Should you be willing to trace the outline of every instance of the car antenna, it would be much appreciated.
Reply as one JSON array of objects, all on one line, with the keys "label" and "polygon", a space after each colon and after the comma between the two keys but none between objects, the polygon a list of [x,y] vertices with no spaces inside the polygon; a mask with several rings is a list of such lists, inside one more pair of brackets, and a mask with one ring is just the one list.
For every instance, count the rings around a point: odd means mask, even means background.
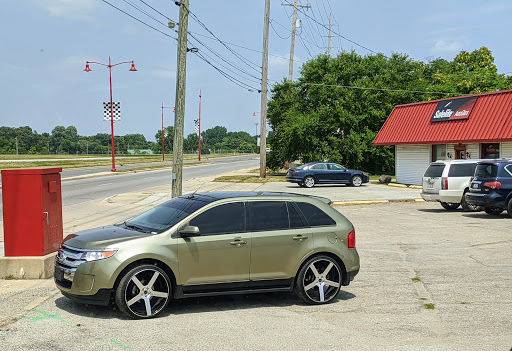
[{"label": "car antenna", "polygon": [[196,189],[195,189],[193,193],[188,196],[188,199],[193,199],[195,194],[197,193],[197,191],[205,184],[204,182]]}]

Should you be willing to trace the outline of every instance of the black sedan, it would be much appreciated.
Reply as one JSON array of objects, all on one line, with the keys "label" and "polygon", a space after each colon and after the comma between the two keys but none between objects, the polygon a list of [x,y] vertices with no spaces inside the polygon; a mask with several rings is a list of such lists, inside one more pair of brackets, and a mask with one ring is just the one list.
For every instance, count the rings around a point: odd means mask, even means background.
[{"label": "black sedan", "polygon": [[357,170],[348,169],[336,163],[324,162],[312,162],[300,166],[294,169],[288,170],[286,177],[287,182],[297,183],[300,186],[310,188],[317,184],[347,184],[357,187],[365,183],[369,182],[369,176],[367,173]]}]

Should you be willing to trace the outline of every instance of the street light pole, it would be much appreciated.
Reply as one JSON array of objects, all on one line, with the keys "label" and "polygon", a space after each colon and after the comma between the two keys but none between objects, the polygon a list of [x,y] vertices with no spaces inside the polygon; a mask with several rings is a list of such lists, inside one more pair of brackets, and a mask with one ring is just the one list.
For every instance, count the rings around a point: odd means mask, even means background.
[{"label": "street light pole", "polygon": [[163,162],[165,162],[165,156],[164,139],[164,111],[163,113],[164,108],[173,108],[174,110],[174,107],[164,107],[162,102],[162,105],[162,139],[162,148]]},{"label": "street light pole", "polygon": [[201,159],[201,89],[200,92],[199,99],[200,97],[199,106],[199,111],[198,130],[199,136],[198,141],[198,148],[199,146],[198,153],[198,160],[200,163]]},{"label": "street light pole", "polygon": [[116,173],[115,162],[115,155],[114,132],[114,126],[113,107],[112,84],[112,80],[111,73],[112,67],[127,63],[131,63],[131,67],[129,71],[137,71],[134,65],[134,61],[129,61],[117,63],[112,65],[111,62],[111,58],[109,55],[109,61],[108,65],[102,63],[90,61],[86,61],[86,67],[83,71],[88,72],[92,71],[89,66],[89,64],[96,64],[108,67],[109,69],[110,91],[110,105],[111,115],[110,113],[111,121],[111,137],[112,143],[111,141],[112,155],[112,167],[111,171]]}]

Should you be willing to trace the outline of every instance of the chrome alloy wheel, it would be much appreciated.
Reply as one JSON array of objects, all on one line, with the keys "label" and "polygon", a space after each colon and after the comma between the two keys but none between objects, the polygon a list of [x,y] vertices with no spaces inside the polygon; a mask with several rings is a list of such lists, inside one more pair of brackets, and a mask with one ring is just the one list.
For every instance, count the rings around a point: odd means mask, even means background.
[{"label": "chrome alloy wheel", "polygon": [[311,176],[307,176],[304,180],[304,185],[308,188],[310,188],[314,186],[315,184],[315,179]]},{"label": "chrome alloy wheel", "polygon": [[153,317],[160,313],[166,306],[170,298],[170,282],[166,273],[158,267],[151,265],[144,265],[134,268],[124,276],[119,286],[120,290],[116,296],[116,301],[120,309],[125,313],[131,317],[140,318],[148,318]]},{"label": "chrome alloy wheel", "polygon": [[308,298],[314,303],[325,303],[331,301],[339,292],[341,285],[342,276],[338,264],[326,255],[325,257],[319,258],[310,263],[306,268],[302,283],[304,291]]},{"label": "chrome alloy wheel", "polygon": [[353,175],[351,182],[354,187],[358,187],[362,185],[363,184],[363,180],[361,176],[357,175],[355,175],[354,177]]}]

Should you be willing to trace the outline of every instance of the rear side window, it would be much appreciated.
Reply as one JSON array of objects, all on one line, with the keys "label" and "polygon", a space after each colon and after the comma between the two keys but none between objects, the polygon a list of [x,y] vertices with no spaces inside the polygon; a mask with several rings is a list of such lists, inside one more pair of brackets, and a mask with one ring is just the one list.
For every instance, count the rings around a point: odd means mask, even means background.
[{"label": "rear side window", "polygon": [[307,203],[297,202],[298,207],[302,212],[311,227],[322,226],[331,226],[336,225],[336,222],[328,215],[323,211],[314,205]]},{"label": "rear side window", "polygon": [[476,166],[476,163],[467,163],[465,164],[452,164],[449,170],[448,175],[450,177],[469,177],[474,175]]},{"label": "rear side window", "polygon": [[252,231],[263,231],[287,229],[290,227],[287,206],[285,201],[255,201],[253,202],[249,202],[249,206],[251,222],[250,227]]},{"label": "rear side window", "polygon": [[475,175],[475,177],[482,178],[493,178],[497,176],[498,168],[498,166],[493,164],[480,164],[476,166]]},{"label": "rear side window", "polygon": [[445,166],[444,164],[432,164],[427,168],[425,172],[424,177],[441,177]]}]

